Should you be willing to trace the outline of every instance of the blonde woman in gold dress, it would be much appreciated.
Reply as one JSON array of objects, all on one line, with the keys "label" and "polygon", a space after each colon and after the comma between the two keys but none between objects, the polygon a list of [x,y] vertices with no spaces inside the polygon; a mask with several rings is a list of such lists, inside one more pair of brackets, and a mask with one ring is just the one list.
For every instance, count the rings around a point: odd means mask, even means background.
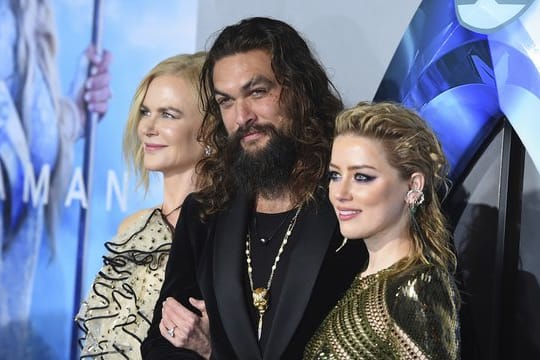
[{"label": "blonde woman in gold dress", "polygon": [[344,296],[330,313],[310,341],[305,351],[305,359],[458,359],[460,347],[458,318],[459,296],[452,276],[457,261],[451,249],[450,238],[440,206],[439,190],[446,190],[447,162],[436,136],[416,113],[394,103],[361,103],[355,107],[344,111],[338,116],[329,170],[330,183],[329,188],[330,199],[338,217],[342,234],[351,241],[364,241],[369,253],[369,259]]},{"label": "blonde woman in gold dress", "polygon": [[109,254],[104,256],[103,266],[95,278],[88,297],[82,304],[76,320],[83,331],[81,358],[113,359],[141,359],[140,344],[146,335],[153,316],[153,309],[161,288],[172,239],[173,227],[179,218],[183,201],[188,194],[199,188],[194,166],[203,155],[203,147],[197,140],[197,134],[202,122],[202,113],[199,104],[199,74],[205,58],[204,52],[191,55],[178,55],[162,61],[149,72],[137,88],[131,106],[124,136],[124,149],[125,157],[135,170],[142,185],[148,189],[150,171],[161,172],[163,176],[163,201],[161,205],[140,211],[126,218],[120,225],[117,236],[105,244]]}]

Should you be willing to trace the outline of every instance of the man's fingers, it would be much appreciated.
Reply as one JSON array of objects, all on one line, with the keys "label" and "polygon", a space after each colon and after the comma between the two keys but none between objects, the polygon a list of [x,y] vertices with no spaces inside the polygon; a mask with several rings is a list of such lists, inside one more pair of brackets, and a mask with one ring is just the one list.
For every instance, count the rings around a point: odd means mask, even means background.
[{"label": "man's fingers", "polygon": [[205,303],[203,300],[199,300],[194,298],[189,297],[189,302],[203,314],[203,316],[204,316],[206,312],[206,308]]}]

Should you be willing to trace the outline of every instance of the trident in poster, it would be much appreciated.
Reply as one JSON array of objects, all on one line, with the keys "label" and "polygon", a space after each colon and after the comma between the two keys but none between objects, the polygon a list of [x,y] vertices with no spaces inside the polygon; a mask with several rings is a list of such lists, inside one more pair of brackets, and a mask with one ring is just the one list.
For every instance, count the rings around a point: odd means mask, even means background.
[{"label": "trident in poster", "polygon": [[[93,176],[94,148],[97,124],[99,119],[99,114],[86,110],[86,117],[84,133],[84,141],[83,166],[82,170],[83,180],[86,185],[85,189],[87,201],[87,206],[81,206],[80,211],[77,248],[74,293],[74,302],[73,319],[77,313],[81,300],[82,286],[85,264],[85,254],[90,222],[91,209],[90,202],[92,192]],[[102,19],[101,10],[101,0],[94,0],[92,26],[91,43],[94,47],[97,55],[102,53],[101,42]],[[74,321],[72,328],[71,339],[71,359],[78,358],[78,338],[79,330],[77,325]],[[91,65],[89,65],[87,74],[90,75]]]}]

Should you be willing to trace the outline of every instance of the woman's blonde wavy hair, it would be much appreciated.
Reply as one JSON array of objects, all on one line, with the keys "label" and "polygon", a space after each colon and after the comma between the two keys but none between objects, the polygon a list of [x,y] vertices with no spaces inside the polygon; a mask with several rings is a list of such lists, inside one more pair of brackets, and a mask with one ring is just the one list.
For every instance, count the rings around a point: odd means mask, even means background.
[{"label": "woman's blonde wavy hair", "polygon": [[419,263],[440,265],[454,273],[456,266],[456,257],[451,245],[451,235],[447,227],[446,219],[441,209],[439,194],[444,196],[448,193],[449,183],[447,177],[449,166],[438,138],[423,119],[415,112],[399,104],[391,102],[381,102],[377,103],[361,102],[356,106],[341,112],[337,117],[336,121],[335,136],[350,134],[362,136],[380,141],[385,149],[387,159],[392,166],[398,170],[403,179],[408,180],[413,173],[420,172],[425,176],[425,184],[423,190],[426,199],[411,216],[409,231],[413,244],[412,254],[400,264],[398,271],[402,270]]},{"label": "woman's blonde wavy hair", "polygon": [[123,140],[123,149],[124,157],[130,169],[134,171],[138,179],[137,185],[143,187],[147,192],[149,184],[149,171],[144,167],[143,158],[143,150],[141,142],[139,139],[137,130],[141,115],[140,110],[148,88],[153,79],[160,76],[168,75],[181,77],[190,83],[195,99],[199,99],[199,79],[202,67],[206,56],[206,52],[198,52],[193,54],[183,54],[174,56],[166,59],[157,64],[141,81],[136,90],[131,103]]}]

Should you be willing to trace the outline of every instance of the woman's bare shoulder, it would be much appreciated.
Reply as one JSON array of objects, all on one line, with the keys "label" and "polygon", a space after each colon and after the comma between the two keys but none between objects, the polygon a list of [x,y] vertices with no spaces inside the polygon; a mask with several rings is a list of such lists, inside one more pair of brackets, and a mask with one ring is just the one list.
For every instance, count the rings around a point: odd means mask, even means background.
[{"label": "woman's bare shoulder", "polygon": [[155,210],[155,208],[147,208],[138,211],[127,216],[123,219],[118,227],[117,233],[122,234],[128,231],[143,217],[144,217],[148,216],[151,211]]}]

